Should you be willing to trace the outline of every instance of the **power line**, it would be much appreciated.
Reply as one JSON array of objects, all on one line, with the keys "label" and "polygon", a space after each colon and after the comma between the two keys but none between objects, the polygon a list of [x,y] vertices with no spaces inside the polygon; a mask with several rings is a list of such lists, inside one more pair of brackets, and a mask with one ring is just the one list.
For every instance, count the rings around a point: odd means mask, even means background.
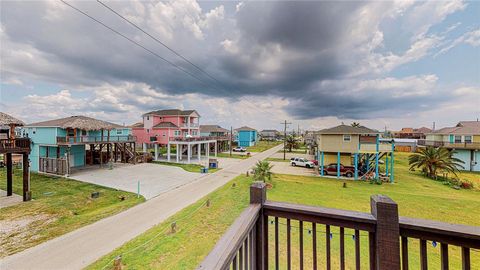
[{"label": "power line", "polygon": [[109,10],[128,23],[145,34],[158,43],[191,65],[212,79],[220,83],[220,82],[206,71],[185,57],[181,54],[170,47],[166,44],[137,25],[122,15],[106,4],[99,0],[97,0],[97,2]]},{"label": "power line", "polygon": [[129,41],[137,46],[141,48],[158,58],[162,60],[181,71],[196,79],[207,86],[209,86],[209,84],[204,81],[190,72],[186,70],[174,63],[168,60],[151,50],[121,33],[111,27],[91,16],[87,13],[70,4],[63,0],[60,0],[61,2],[94,21],[111,31]]},{"label": "power line", "polygon": [[285,120],[284,123],[279,123],[284,125],[284,149],[283,153],[284,151],[284,156],[283,158],[285,161],[286,157],[286,137],[287,137],[286,135],[287,125],[293,124],[291,123],[287,123],[287,120]]},{"label": "power line", "polygon": [[[229,93],[223,87],[223,83],[205,70],[200,67],[187,58],[151,34],[133,22],[122,15],[106,4],[99,0],[97,2],[115,14],[126,22],[145,34],[153,40],[161,45],[177,56],[191,65],[217,83],[222,89],[214,87],[214,88],[227,94]],[[247,98],[243,97],[242,99],[254,106],[252,107],[263,112],[268,113],[267,111],[259,107]],[[187,11],[184,9],[185,13]]]}]

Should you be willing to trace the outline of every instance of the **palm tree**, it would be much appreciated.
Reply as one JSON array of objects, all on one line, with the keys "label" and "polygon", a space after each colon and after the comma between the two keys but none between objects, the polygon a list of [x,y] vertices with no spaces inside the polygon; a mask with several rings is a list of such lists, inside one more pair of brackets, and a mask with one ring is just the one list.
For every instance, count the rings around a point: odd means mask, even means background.
[{"label": "palm tree", "polygon": [[452,173],[456,176],[460,168],[463,169],[464,162],[457,158],[453,157],[453,152],[445,148],[439,147],[441,148],[430,147],[422,148],[417,152],[409,156],[409,161],[410,169],[412,170],[415,168],[420,168],[426,173],[428,177],[435,179],[439,170]]},{"label": "palm tree", "polygon": [[262,161],[258,161],[255,166],[254,173],[254,180],[259,181],[266,182],[267,180],[270,181],[273,173],[272,174],[271,170],[273,166],[268,161],[264,160]]},{"label": "palm tree", "polygon": [[285,142],[285,148],[288,148],[290,153],[291,151],[292,153],[292,148],[298,148],[298,142],[295,136],[290,135],[286,137]]},{"label": "palm tree", "polygon": [[354,127],[360,127],[360,123],[356,122],[352,122],[351,126]]}]

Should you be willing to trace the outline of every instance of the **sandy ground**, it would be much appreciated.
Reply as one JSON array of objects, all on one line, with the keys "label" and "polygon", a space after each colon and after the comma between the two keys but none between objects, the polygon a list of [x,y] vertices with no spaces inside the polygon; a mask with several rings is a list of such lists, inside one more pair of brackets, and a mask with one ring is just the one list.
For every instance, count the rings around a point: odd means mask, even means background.
[{"label": "sandy ground", "polygon": [[298,167],[291,166],[289,162],[280,162],[270,161],[271,165],[273,165],[272,171],[273,173],[282,174],[300,175],[305,176],[315,176],[314,169],[310,168]]},{"label": "sandy ground", "polygon": [[6,207],[14,205],[22,202],[23,200],[22,196],[15,194],[14,194],[11,196],[7,196],[7,192],[3,190],[0,190],[0,209]]}]

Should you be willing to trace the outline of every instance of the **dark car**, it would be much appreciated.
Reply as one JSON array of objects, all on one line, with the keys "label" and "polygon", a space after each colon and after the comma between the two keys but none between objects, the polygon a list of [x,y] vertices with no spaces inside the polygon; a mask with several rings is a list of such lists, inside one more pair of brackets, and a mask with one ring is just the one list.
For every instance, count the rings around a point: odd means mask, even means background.
[{"label": "dark car", "polygon": [[[353,177],[354,173],[355,170],[353,166],[345,166],[341,164],[340,165],[340,175],[348,177]],[[333,164],[330,164],[324,168],[323,173],[325,175],[337,175],[337,164],[335,163],[331,163]]]}]

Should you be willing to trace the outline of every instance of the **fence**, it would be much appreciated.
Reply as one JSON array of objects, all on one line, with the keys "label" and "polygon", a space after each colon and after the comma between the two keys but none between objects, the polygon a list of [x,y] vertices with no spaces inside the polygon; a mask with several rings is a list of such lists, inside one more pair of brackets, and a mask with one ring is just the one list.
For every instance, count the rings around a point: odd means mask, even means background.
[{"label": "fence", "polygon": [[54,158],[40,157],[39,160],[39,170],[40,172],[51,173],[60,175],[64,175],[68,174],[68,169],[67,160],[64,158]]},{"label": "fence", "polygon": [[17,138],[13,139],[0,139],[0,151],[1,153],[12,152],[29,152],[30,150],[30,144],[31,142],[29,138]]},{"label": "fence", "polygon": [[[325,242],[325,264],[323,268],[332,269],[332,231],[338,227],[339,243],[339,263],[340,269],[345,269],[345,229],[353,230],[355,269],[360,269],[362,256],[360,247],[361,235],[365,235],[368,240],[368,264],[370,270],[386,270],[409,269],[409,241],[419,241],[420,251],[420,265],[422,270],[426,270],[428,266],[426,242],[431,241],[441,242],[441,269],[449,269],[449,261],[448,244],[461,247],[462,261],[462,269],[469,270],[471,266],[470,257],[470,248],[480,249],[480,227],[450,224],[428,220],[399,217],[397,204],[388,197],[380,195],[371,196],[371,213],[366,213],[278,202],[267,201],[265,183],[254,183],[250,190],[250,205],[240,216],[217,243],[214,248],[199,266],[197,270],[210,269],[292,269],[292,223],[298,224],[298,253],[295,268],[304,269],[319,269],[318,235],[317,226],[325,226]],[[312,235],[311,244],[311,265],[306,265],[304,249],[305,242],[304,228],[307,224]],[[286,220],[286,243],[282,246],[286,251],[286,258],[280,255],[279,230],[280,219]],[[269,232],[269,220],[273,223],[273,232]],[[286,262],[286,267],[280,267],[280,259]]]}]

